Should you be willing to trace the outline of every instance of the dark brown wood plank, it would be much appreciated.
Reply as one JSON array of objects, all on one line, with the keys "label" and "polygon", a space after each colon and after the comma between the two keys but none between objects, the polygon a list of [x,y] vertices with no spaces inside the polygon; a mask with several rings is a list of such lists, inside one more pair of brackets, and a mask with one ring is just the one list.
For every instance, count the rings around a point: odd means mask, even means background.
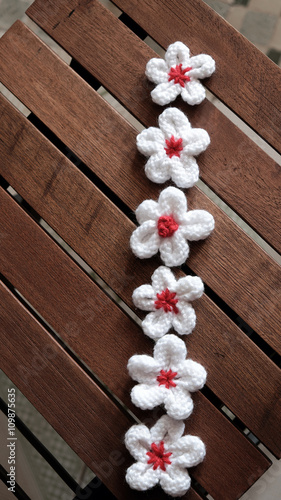
[{"label": "dark brown wood plank", "polygon": [[[117,497],[130,499],[131,492],[120,479],[124,474],[124,465],[130,463],[121,438],[129,426],[129,421],[71,358],[43,327],[28,313],[6,287],[0,282],[1,350],[1,367],[11,380],[24,394],[89,467],[94,470]],[[119,451],[119,467],[116,461],[110,468],[110,475],[103,473],[100,464],[105,461],[110,465],[110,457],[114,449]]]},{"label": "dark brown wood plank", "polygon": [[[119,197],[133,209],[145,198],[157,198],[160,189],[146,179],[137,159],[135,143],[135,130],[29,30],[22,23],[18,22],[0,39],[0,68],[2,81],[66,143]],[[188,198],[190,208],[199,208],[208,210],[215,216],[216,228],[211,237],[204,241],[192,245],[191,256],[188,261],[189,266],[253,328],[275,349],[281,353],[281,342],[279,334],[280,314],[279,304],[281,276],[280,267],[269,257],[213,203],[196,187],[190,191]],[[81,209],[84,215],[89,214],[85,229],[87,234],[92,231],[92,224],[100,214],[100,227],[93,230],[98,241],[107,235],[102,206],[97,208],[95,200],[89,199]],[[23,147],[20,133],[14,138],[7,132],[12,154],[14,148]],[[1,164],[3,175],[9,175],[14,185],[19,183],[21,179],[11,177],[10,161]],[[129,235],[122,234],[116,244],[124,248],[128,246]],[[75,200],[77,195],[69,179],[69,185],[64,187]],[[134,273],[136,258],[130,257],[131,274]],[[57,176],[49,183],[56,185],[63,173],[58,171]],[[112,208],[112,223],[117,224],[116,211]],[[86,261],[93,251],[91,244],[86,251]],[[68,215],[77,219],[78,215],[71,210]],[[61,210],[57,206],[57,214],[60,218]],[[76,241],[80,244],[80,239],[75,236]],[[120,262],[121,268],[123,261],[119,255]],[[113,260],[109,252],[108,259]],[[107,247],[102,252],[108,252]],[[127,288],[127,282],[122,287]],[[48,195],[48,188],[44,197]]]},{"label": "dark brown wood plank", "polygon": [[[97,0],[92,0],[86,7],[76,0],[48,0],[36,0],[27,12],[31,18],[38,24],[84,67],[89,71],[146,126],[154,125],[161,110],[159,106],[153,104],[150,97],[150,90],[153,86],[149,84],[145,77],[145,66],[148,60],[157,55]],[[278,174],[280,167],[211,103],[207,100],[200,106],[189,107],[178,100],[176,105],[180,104],[183,111],[187,112],[194,126],[207,129],[211,137],[211,145],[204,154],[199,157],[200,171],[201,178],[228,204],[277,250],[281,251],[280,206],[280,183]],[[218,72],[225,70],[219,66]]]},{"label": "dark brown wood plank", "polygon": [[[142,499],[143,495],[132,491],[124,481],[125,470],[133,462],[123,443],[123,435],[133,422],[116,407],[113,403],[52,337],[19,302],[0,280],[0,308],[1,328],[0,333],[2,352],[6,353],[1,359],[1,368],[37,409],[80,457],[98,476],[119,500],[132,500],[132,493],[136,499]],[[145,494],[148,500],[163,500],[163,493],[158,488]],[[192,489],[183,497],[187,500],[201,500],[198,494]],[[262,462],[263,468],[268,468],[268,463]]]},{"label": "dark brown wood plank", "polygon": [[[23,307],[0,281],[0,292],[1,344],[5,355],[2,362],[3,370],[77,453],[88,466],[93,469],[117,497],[122,499],[132,499],[132,491],[125,485],[124,478],[125,468],[132,461],[124,447],[122,438],[129,425],[129,421],[64,351],[51,336]],[[206,400],[199,408],[199,400],[203,398],[198,394],[195,398],[199,419],[190,418],[187,431],[191,434],[196,427],[207,445],[209,457],[217,442],[216,457],[216,467],[213,460],[206,460],[193,470],[194,477],[205,485],[218,500],[225,500],[226,487],[230,500],[237,498],[271,465],[268,460],[230,424],[228,420]],[[157,412],[146,423],[151,426],[157,418]],[[212,429],[213,441],[207,436],[206,426]],[[118,459],[115,463],[111,457],[113,452],[118,454]],[[220,470],[219,480],[215,480],[216,470]],[[105,462],[110,468],[110,475],[107,467],[101,468]],[[163,498],[163,494],[156,493],[156,498]],[[153,491],[147,498],[155,499]],[[227,435],[230,443],[225,444]],[[134,499],[139,497],[134,492]],[[210,421],[210,410],[213,416]]]},{"label": "dark brown wood plank", "polygon": [[[7,236],[2,242],[1,267],[4,274],[22,293],[95,372],[127,406],[131,407],[128,395],[131,385],[125,368],[128,359],[135,351],[146,352],[151,349],[151,341],[139,333],[140,329],[129,321],[96,286],[82,274],[49,240],[6,194],[0,214],[1,227]],[[149,282],[151,274],[157,265],[157,260],[136,266],[127,244],[133,225],[125,216],[116,210],[112,224],[113,211],[110,202],[10,104],[2,98],[1,131],[10,131],[2,134],[8,150],[0,149],[3,159],[9,155],[8,164],[13,168],[1,171],[4,175],[28,201],[108,283],[131,306],[131,291],[144,282]],[[208,370],[208,385],[275,454],[280,455],[281,441],[279,432],[280,418],[280,371],[212,302],[205,294],[196,304],[197,320],[196,335],[188,336],[187,343],[190,355],[202,363]],[[86,213],[88,199],[94,200],[93,211],[97,214],[90,233],[87,229],[88,217]],[[46,261],[45,255],[53,255],[56,249],[56,275],[52,274],[53,258]],[[119,352],[119,340],[115,334],[116,329],[122,333],[122,351]],[[115,366],[112,359],[122,368],[117,379],[114,375]],[[106,344],[108,356],[101,367],[99,360],[104,358],[104,344]],[[17,136],[22,131],[21,143],[15,146],[13,137]],[[108,321],[106,310],[111,307],[112,323]],[[108,227],[107,233],[100,235],[99,228]],[[93,336],[91,325],[96,325],[97,333]],[[71,288],[67,295],[63,290],[67,287]],[[99,342],[102,330],[104,343]],[[97,206],[103,206],[98,214]],[[60,309],[55,308],[59,301]]]},{"label": "dark brown wood plank", "polygon": [[201,0],[189,0],[188,6],[184,0],[139,0],[135,1],[127,0],[114,0],[115,4],[130,16],[161,45],[166,48],[169,44],[176,40],[180,40],[189,46],[193,54],[208,53],[216,60],[217,72],[206,82],[206,86],[274,147],[280,152],[281,102],[280,98],[281,84],[281,70],[275,64],[234,28]]}]

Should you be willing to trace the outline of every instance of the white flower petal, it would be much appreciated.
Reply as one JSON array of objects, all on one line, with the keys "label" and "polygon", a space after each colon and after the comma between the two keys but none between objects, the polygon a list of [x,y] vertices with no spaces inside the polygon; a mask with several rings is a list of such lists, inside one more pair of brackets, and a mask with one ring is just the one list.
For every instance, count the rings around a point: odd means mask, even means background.
[{"label": "white flower petal", "polygon": [[148,336],[153,339],[157,339],[161,337],[167,333],[171,327],[172,322],[172,318],[173,312],[166,312],[165,313],[163,309],[159,309],[155,311],[150,313],[149,313],[143,321],[142,326],[144,333]]},{"label": "white flower petal", "polygon": [[179,378],[177,381],[178,387],[191,392],[197,391],[203,387],[206,381],[207,373],[205,369],[201,364],[189,359],[182,361],[178,366],[178,374]]},{"label": "white flower petal", "polygon": [[161,469],[158,467],[155,471],[149,464],[145,463],[137,462],[128,468],[126,474],[126,480],[129,486],[133,489],[141,491],[144,491],[155,486],[158,483]]},{"label": "white flower petal", "polygon": [[193,56],[190,60],[190,65],[192,69],[189,74],[193,77],[196,78],[202,79],[211,76],[215,70],[215,63],[214,59],[210,56],[205,54],[199,54],[201,55]]},{"label": "white flower petal", "polygon": [[147,458],[146,452],[149,451],[151,443],[150,431],[146,426],[141,424],[142,425],[134,425],[126,432],[125,437],[125,443],[126,447],[134,458],[143,462],[146,461],[146,456]]},{"label": "white flower petal", "polygon": [[157,58],[151,58],[153,59],[149,60],[146,66],[146,70],[145,73],[148,79],[153,82],[157,84],[165,82],[169,81],[168,80],[168,67],[166,63],[163,59]]},{"label": "white flower petal", "polygon": [[186,301],[192,301],[201,297],[204,291],[204,285],[200,277],[194,276],[186,276],[179,279],[176,284],[175,290],[179,299]]},{"label": "white flower petal", "polygon": [[174,276],[174,275],[170,269],[164,266],[159,266],[154,272],[151,277],[152,284],[153,290],[154,290],[156,294],[166,290],[167,288],[172,292],[173,292],[177,284],[177,282]]},{"label": "white flower petal", "polygon": [[183,435],[184,429],[184,422],[172,419],[168,415],[163,415],[155,424],[150,430],[151,442],[159,443],[163,440],[165,442],[166,448],[170,447],[170,444],[179,439]]},{"label": "white flower petal", "polygon": [[158,204],[156,201],[152,200],[144,200],[137,208],[135,212],[136,217],[139,224],[141,224],[149,220],[158,220],[159,216],[161,215],[158,208]]},{"label": "white flower petal", "polygon": [[145,166],[145,173],[148,179],[156,183],[163,183],[170,179],[170,166],[169,157],[168,158],[165,151],[163,147],[160,152],[151,156],[147,162]]},{"label": "white flower petal", "polygon": [[153,409],[163,403],[167,390],[164,386],[145,384],[139,384],[134,386],[131,392],[131,397],[132,401],[135,405],[143,410]]},{"label": "white flower petal", "polygon": [[133,380],[135,380],[140,383],[148,383],[152,381],[152,379],[156,379],[161,369],[161,368],[157,360],[150,356],[146,355],[134,355],[129,359],[127,367],[129,374]]},{"label": "white flower petal", "polygon": [[184,304],[179,301],[177,305],[179,311],[178,314],[174,314],[172,320],[172,324],[174,329],[181,335],[186,335],[190,334],[195,327],[196,323],[196,315],[194,310],[192,306],[188,303],[184,303]]},{"label": "white flower petal", "polygon": [[185,239],[182,234],[178,230],[170,237],[162,238],[159,245],[160,255],[165,265],[170,267],[182,265],[186,260],[189,254],[189,247]]},{"label": "white flower petal", "polygon": [[187,210],[187,202],[186,197],[182,191],[172,186],[168,187],[161,192],[158,200],[159,210],[161,213],[161,215],[172,215],[177,223],[179,219]]},{"label": "white flower petal", "polygon": [[143,155],[148,156],[157,153],[161,150],[163,150],[165,144],[165,140],[163,132],[159,128],[153,127],[144,130],[139,134],[137,135],[136,140],[136,144],[138,149]]},{"label": "white flower petal", "polygon": [[187,82],[185,82],[185,87],[181,87],[181,95],[183,100],[189,104],[192,105],[200,104],[205,98],[206,97],[206,93],[205,89],[201,83],[197,80],[191,80]]},{"label": "white flower petal", "polygon": [[185,67],[189,65],[190,61],[190,53],[189,49],[186,45],[179,41],[178,41],[170,45],[169,45],[169,46],[166,52],[165,57],[166,62],[169,67],[181,64]]},{"label": "white flower petal", "polygon": [[154,102],[160,105],[165,105],[175,100],[182,90],[182,88],[180,84],[176,84],[172,81],[169,82],[161,83],[156,86],[155,89],[152,90],[151,95],[153,102]]},{"label": "white flower petal", "polygon": [[183,155],[195,156],[206,150],[206,149],[210,143],[210,139],[209,135],[205,129],[196,128],[191,130],[186,135],[183,141],[183,147],[184,145],[183,151],[181,157],[185,156]]},{"label": "white flower petal", "polygon": [[193,403],[192,399],[187,391],[183,390],[182,388],[177,385],[175,388],[169,389],[165,395],[165,399],[164,404],[168,415],[172,418],[179,420],[183,420],[189,417],[193,410]]},{"label": "white flower petal", "polygon": [[167,473],[162,472],[160,479],[160,484],[163,489],[165,493],[173,497],[179,497],[184,495],[189,489],[191,484],[191,480],[187,471],[179,467],[175,466],[172,461],[172,465],[167,468]]},{"label": "white flower petal", "polygon": [[172,135],[178,139],[188,134],[191,129],[191,125],[188,119],[184,113],[177,108],[169,107],[159,116],[158,120],[160,129],[165,135],[165,139],[170,139]]},{"label": "white flower petal", "polygon": [[192,467],[197,465],[202,462],[205,456],[205,445],[199,437],[190,435],[187,435],[182,437],[170,445],[169,449],[173,454],[173,464],[177,465],[181,467]]},{"label": "white flower petal", "polygon": [[199,177],[199,169],[196,161],[193,157],[181,155],[181,162],[174,162],[171,171],[171,177],[173,181],[178,187],[183,188],[189,188],[193,186],[198,181]]},{"label": "white flower petal", "polygon": [[154,304],[157,297],[155,292],[152,286],[147,284],[145,284],[135,289],[132,295],[133,302],[136,307],[142,310],[149,311],[151,311],[155,310]]},{"label": "white flower petal", "polygon": [[182,221],[181,230],[184,235],[188,240],[193,241],[204,239],[211,233],[214,228],[215,223],[212,215],[208,212],[204,210],[191,210],[185,214],[184,219]]},{"label": "white flower petal", "polygon": [[161,368],[167,371],[170,369],[174,372],[178,371],[177,369],[178,365],[184,362],[187,353],[186,346],[183,340],[172,334],[167,334],[156,342],[154,349],[154,358],[157,362]]},{"label": "white flower petal", "polygon": [[154,221],[148,220],[136,229],[132,234],[130,240],[131,249],[136,256],[140,258],[147,258],[151,257],[156,254],[159,248],[160,242],[160,237],[157,230],[157,223]]}]

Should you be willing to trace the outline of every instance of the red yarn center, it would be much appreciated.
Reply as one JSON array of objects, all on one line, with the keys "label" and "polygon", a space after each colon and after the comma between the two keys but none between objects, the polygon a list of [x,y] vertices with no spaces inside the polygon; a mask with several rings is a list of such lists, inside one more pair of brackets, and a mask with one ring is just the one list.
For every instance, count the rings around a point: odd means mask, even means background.
[{"label": "red yarn center", "polygon": [[178,64],[175,68],[171,68],[169,74],[168,72],[169,78],[168,82],[169,81],[175,80],[174,81],[175,84],[179,83],[182,87],[184,87],[184,83],[190,81],[190,77],[185,74],[185,73],[189,72],[192,68],[193,67],[182,68],[182,64]]},{"label": "red yarn center", "polygon": [[163,149],[165,149],[167,155],[171,158],[174,156],[180,157],[180,153],[183,149],[182,144],[183,141],[182,138],[177,139],[172,135],[169,141],[168,139],[165,140],[167,147]]},{"label": "red yarn center", "polygon": [[161,293],[157,293],[157,300],[155,300],[154,304],[156,309],[160,309],[163,308],[165,312],[169,312],[173,311],[176,315],[179,311],[176,305],[178,301],[176,297],[176,293],[174,292],[170,292],[170,291],[167,287],[166,290],[162,291]]},{"label": "red yarn center", "polygon": [[173,372],[170,368],[169,371],[162,370],[161,369],[160,374],[157,378],[158,383],[159,381],[159,386],[164,385],[168,389],[171,387],[176,387],[176,383],[173,380],[177,374],[177,372]]},{"label": "red yarn center", "polygon": [[169,458],[172,454],[171,452],[167,452],[165,453],[164,443],[162,440],[159,445],[158,445],[154,443],[151,444],[151,450],[153,450],[146,453],[149,457],[148,464],[153,464],[153,470],[155,470],[159,467],[164,471],[166,471],[166,464],[171,464],[171,462]]},{"label": "red yarn center", "polygon": [[172,216],[164,215],[165,216],[161,216],[158,220],[158,232],[159,236],[164,237],[162,238],[170,237],[176,232],[179,226],[178,225]]}]

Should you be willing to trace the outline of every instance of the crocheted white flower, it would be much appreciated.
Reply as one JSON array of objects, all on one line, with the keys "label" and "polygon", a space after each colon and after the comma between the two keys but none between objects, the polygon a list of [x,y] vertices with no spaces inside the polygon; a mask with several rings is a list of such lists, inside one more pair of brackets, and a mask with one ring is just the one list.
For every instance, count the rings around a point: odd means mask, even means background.
[{"label": "crocheted white flower", "polygon": [[199,175],[199,169],[196,161],[194,157],[204,151],[210,143],[210,137],[206,131],[198,128],[192,129],[189,121],[183,112],[176,108],[167,108],[158,118],[159,124],[159,128],[151,127],[142,131],[137,137],[137,148],[141,153],[149,158],[145,166],[145,173],[150,180],[157,183],[161,183],[165,182],[171,178],[178,187],[185,188],[191,187],[198,181]]},{"label": "crocheted white flower", "polygon": [[205,383],[206,379],[206,371],[202,365],[196,362],[186,358],[187,354],[187,350],[184,341],[174,335],[170,334],[163,337],[155,344],[154,351],[154,358],[147,355],[135,355],[130,358],[128,362],[128,370],[131,377],[139,383],[131,390],[131,399],[134,404],[144,410],[152,409],[157,406],[164,404],[167,414],[172,418],[179,420],[188,418],[193,409],[193,403],[190,393],[201,389]]},{"label": "crocheted white flower", "polygon": [[126,474],[126,480],[130,487],[140,491],[144,491],[155,486],[159,483],[165,492],[173,497],[183,496],[190,487],[191,482],[190,477],[186,469],[197,465],[202,462],[205,456],[205,445],[199,437],[190,435],[183,436],[184,428],[184,423],[181,421],[173,420],[169,416],[163,415],[150,430],[144,425],[134,425],[127,432],[125,436],[125,445],[137,462],[128,468]]},{"label": "crocheted white flower", "polygon": [[165,55],[165,59],[154,58],[148,61],[146,68],[146,75],[149,80],[157,84],[156,88],[151,93],[152,100],[159,105],[165,105],[175,100],[180,93],[182,98],[187,104],[193,105],[201,103],[204,99],[206,94],[205,89],[198,79],[202,79],[211,76],[215,69],[215,62],[211,56],[204,54],[190,57],[190,52],[188,47],[181,42],[177,41],[169,46]]},{"label": "crocheted white flower", "polygon": [[187,276],[181,278],[177,281],[174,275],[170,269],[161,265],[159,268],[155,270],[151,278],[152,285],[146,284],[141,286],[134,290],[132,297],[135,306],[146,311],[151,311],[142,322],[142,327],[145,334],[151,338],[158,339],[164,335],[173,327],[179,334],[184,335],[190,334],[196,325],[196,314],[190,302],[201,297],[204,290],[204,286],[202,281],[199,277]]},{"label": "crocheted white flower", "polygon": [[187,212],[187,201],[183,192],[175,187],[168,187],[161,192],[158,201],[146,200],[140,204],[135,213],[140,226],[132,232],[130,242],[133,253],[140,258],[149,258],[156,254],[159,249],[161,258],[167,267],[180,266],[185,262],[189,254],[189,247],[187,240],[193,241],[206,238],[214,228],[214,218],[210,213],[204,210],[192,210]]}]

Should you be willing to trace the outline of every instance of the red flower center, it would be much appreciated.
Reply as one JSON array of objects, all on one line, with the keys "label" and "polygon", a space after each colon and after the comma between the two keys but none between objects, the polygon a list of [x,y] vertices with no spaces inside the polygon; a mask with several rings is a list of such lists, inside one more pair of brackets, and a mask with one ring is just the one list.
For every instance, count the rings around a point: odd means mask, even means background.
[{"label": "red flower center", "polygon": [[191,70],[192,70],[192,67],[182,68],[182,64],[178,64],[175,68],[171,68],[169,74],[168,72],[169,78],[168,82],[169,81],[175,80],[174,81],[175,84],[179,83],[182,87],[184,87],[184,83],[190,81],[190,77],[185,74],[186,73]]},{"label": "red flower center", "polygon": [[183,149],[182,144],[183,141],[182,138],[177,139],[172,135],[169,141],[168,139],[165,140],[167,147],[163,149],[165,149],[167,155],[171,158],[174,156],[180,157],[180,153]]},{"label": "red flower center", "polygon": [[175,292],[171,292],[167,287],[166,290],[162,291],[161,293],[157,293],[157,300],[155,300],[154,304],[156,309],[158,309],[163,308],[165,312],[168,312],[173,311],[176,315],[179,311],[176,305],[178,301],[176,297],[176,293]]},{"label": "red flower center", "polygon": [[169,458],[172,454],[171,452],[167,452],[165,453],[164,443],[162,440],[159,445],[159,447],[157,444],[153,443],[151,445],[151,450],[153,450],[146,453],[149,457],[148,464],[153,464],[153,470],[155,470],[159,467],[164,471],[166,471],[166,464],[171,464],[171,462]]},{"label": "red flower center", "polygon": [[158,232],[159,236],[164,237],[162,238],[171,237],[177,230],[179,226],[178,225],[172,216],[164,215],[165,216],[161,216],[158,220]]},{"label": "red flower center", "polygon": [[177,374],[177,372],[173,372],[170,368],[169,371],[162,370],[161,369],[160,374],[157,378],[158,383],[159,381],[159,386],[164,385],[168,389],[171,387],[176,387],[176,384],[173,380],[174,378]]}]

